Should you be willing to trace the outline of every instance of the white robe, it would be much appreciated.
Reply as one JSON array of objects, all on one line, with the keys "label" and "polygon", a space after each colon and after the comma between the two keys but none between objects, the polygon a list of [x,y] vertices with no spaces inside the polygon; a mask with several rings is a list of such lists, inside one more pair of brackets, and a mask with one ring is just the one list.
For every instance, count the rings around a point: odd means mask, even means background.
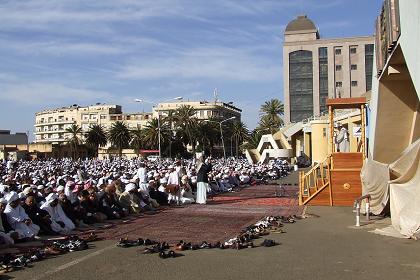
[{"label": "white robe", "polygon": [[[67,234],[76,228],[73,222],[67,217],[59,204],[58,205],[54,207],[50,206],[48,202],[45,202],[40,208],[47,211],[49,214],[51,218],[52,224],[51,222],[51,227],[53,231],[58,232],[62,234]],[[65,226],[63,227],[56,222],[63,222]]]},{"label": "white robe", "polygon": [[2,223],[2,220],[0,216],[0,244],[12,245],[14,244],[14,240],[10,237],[11,232],[7,233],[6,233]]},{"label": "white robe", "polygon": [[198,181],[197,186],[196,203],[201,204],[206,204],[207,193],[208,183],[203,182],[199,182]]},{"label": "white robe", "polygon": [[40,227],[32,222],[30,225],[25,224],[25,220],[29,219],[29,218],[25,211],[23,207],[19,205],[15,208],[13,208],[8,204],[4,212],[10,225],[19,235],[19,239],[26,238],[30,238],[35,236],[39,233]]}]

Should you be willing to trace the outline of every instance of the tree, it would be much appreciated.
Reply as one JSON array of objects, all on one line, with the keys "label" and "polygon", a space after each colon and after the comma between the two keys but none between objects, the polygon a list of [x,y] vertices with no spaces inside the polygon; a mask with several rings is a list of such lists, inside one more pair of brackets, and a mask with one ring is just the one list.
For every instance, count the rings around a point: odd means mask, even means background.
[{"label": "tree", "polygon": [[144,135],[143,131],[139,128],[135,129],[130,131],[131,137],[130,146],[134,149],[136,150],[136,154],[139,155],[139,152],[140,150],[143,146],[143,141]]},{"label": "tree", "polygon": [[175,112],[174,121],[175,119],[175,126],[177,130],[177,135],[185,145],[191,144],[194,155],[195,152],[195,147],[197,139],[197,127],[198,121],[196,117],[195,118],[196,110],[192,106],[186,105],[181,105]]},{"label": "tree", "polygon": [[249,131],[244,123],[240,121],[237,121],[233,123],[232,128],[232,135],[231,137],[235,140],[236,156],[237,158],[238,156],[238,149],[239,143],[244,141],[244,140],[248,138]]},{"label": "tree", "polygon": [[70,146],[73,154],[73,158],[74,160],[77,156],[77,154],[78,148],[81,142],[79,137],[82,135],[82,128],[75,124],[73,124],[69,127],[65,129],[66,132],[71,134],[70,138],[68,139],[68,143]]},{"label": "tree", "polygon": [[95,155],[97,156],[99,146],[100,147],[106,146],[107,142],[107,136],[103,126],[102,126],[98,124],[92,124],[89,129],[85,135],[87,145],[94,148],[95,150]]},{"label": "tree", "polygon": [[255,149],[258,147],[261,137],[263,133],[261,130],[256,129],[254,130],[253,130],[247,138],[246,142],[245,142],[239,147],[243,150],[248,150]]},{"label": "tree", "polygon": [[[146,147],[158,149],[159,145],[159,123],[158,119],[151,119],[147,124],[143,130],[143,142]],[[168,124],[163,120],[160,121],[161,141],[161,147],[168,140],[170,131]]]},{"label": "tree", "polygon": [[283,121],[281,117],[284,113],[284,106],[282,102],[278,99],[272,99],[270,100],[265,102],[260,108],[260,125],[261,129],[270,128],[270,130],[278,130],[281,125],[283,124]]},{"label": "tree", "polygon": [[202,151],[211,153],[212,154],[213,147],[220,137],[219,125],[214,121],[209,120],[211,121],[202,121],[197,123],[197,139],[201,147]]},{"label": "tree", "polygon": [[126,148],[129,146],[130,138],[130,132],[127,126],[124,122],[116,121],[118,122],[113,123],[111,127],[108,132],[108,139],[113,146],[117,148],[119,152],[119,156],[121,157],[122,153],[122,149]]}]

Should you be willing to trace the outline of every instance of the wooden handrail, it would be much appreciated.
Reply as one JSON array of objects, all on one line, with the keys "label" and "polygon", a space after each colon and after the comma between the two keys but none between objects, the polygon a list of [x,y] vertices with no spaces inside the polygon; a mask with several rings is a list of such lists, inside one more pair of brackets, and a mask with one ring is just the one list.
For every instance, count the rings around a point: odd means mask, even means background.
[{"label": "wooden handrail", "polygon": [[[331,155],[328,155],[323,161],[318,163],[313,167],[306,173],[302,172],[299,175],[299,187],[300,185],[299,202],[301,206],[307,203],[315,196],[321,191],[330,185],[330,181],[331,177],[330,175],[331,169],[330,165],[331,163]],[[315,188],[315,192],[311,194],[311,188]],[[330,204],[332,204],[332,201],[330,197]],[[311,179],[314,181],[311,183]],[[321,181],[321,184],[318,182]],[[307,198],[304,200],[303,198]]]}]

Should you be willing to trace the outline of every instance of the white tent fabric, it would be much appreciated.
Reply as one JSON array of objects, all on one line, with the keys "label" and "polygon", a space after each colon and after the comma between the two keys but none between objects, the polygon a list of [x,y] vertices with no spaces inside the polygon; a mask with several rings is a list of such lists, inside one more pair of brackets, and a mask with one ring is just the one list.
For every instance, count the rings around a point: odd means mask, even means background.
[{"label": "white tent fabric", "polygon": [[402,234],[410,238],[420,231],[420,163],[420,139],[419,139],[407,148],[403,153],[399,159],[390,165],[390,172],[398,177],[390,182],[390,202],[392,225]]},{"label": "white tent fabric", "polygon": [[[389,186],[388,181],[390,180],[388,164],[384,164],[373,160],[370,157],[365,160],[365,162],[361,171],[362,195],[371,194],[370,208],[371,212],[376,215],[380,215],[388,202],[389,196]],[[364,202],[362,206],[362,211],[365,211]]]},{"label": "white tent fabric", "polygon": [[388,165],[370,159],[366,161],[361,171],[362,189],[362,194],[371,194],[371,210],[373,214],[380,214],[387,203],[389,198],[392,224],[392,227],[407,238],[413,237],[420,232],[420,138],[407,148],[396,161]]}]

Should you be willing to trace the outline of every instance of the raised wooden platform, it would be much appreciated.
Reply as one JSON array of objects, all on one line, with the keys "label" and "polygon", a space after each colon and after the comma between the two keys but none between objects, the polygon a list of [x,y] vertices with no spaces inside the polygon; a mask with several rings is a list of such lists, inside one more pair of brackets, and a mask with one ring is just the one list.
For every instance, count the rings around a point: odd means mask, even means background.
[{"label": "raised wooden platform", "polygon": [[[307,203],[307,205],[315,205],[319,206],[326,205],[324,206],[330,205],[330,193],[332,196],[332,206],[352,206],[355,199],[361,196],[362,191],[360,175],[360,171],[363,165],[363,157],[361,153],[333,153],[332,158],[331,181],[329,186],[324,189],[320,192]],[[312,187],[311,193],[316,192]]]}]

